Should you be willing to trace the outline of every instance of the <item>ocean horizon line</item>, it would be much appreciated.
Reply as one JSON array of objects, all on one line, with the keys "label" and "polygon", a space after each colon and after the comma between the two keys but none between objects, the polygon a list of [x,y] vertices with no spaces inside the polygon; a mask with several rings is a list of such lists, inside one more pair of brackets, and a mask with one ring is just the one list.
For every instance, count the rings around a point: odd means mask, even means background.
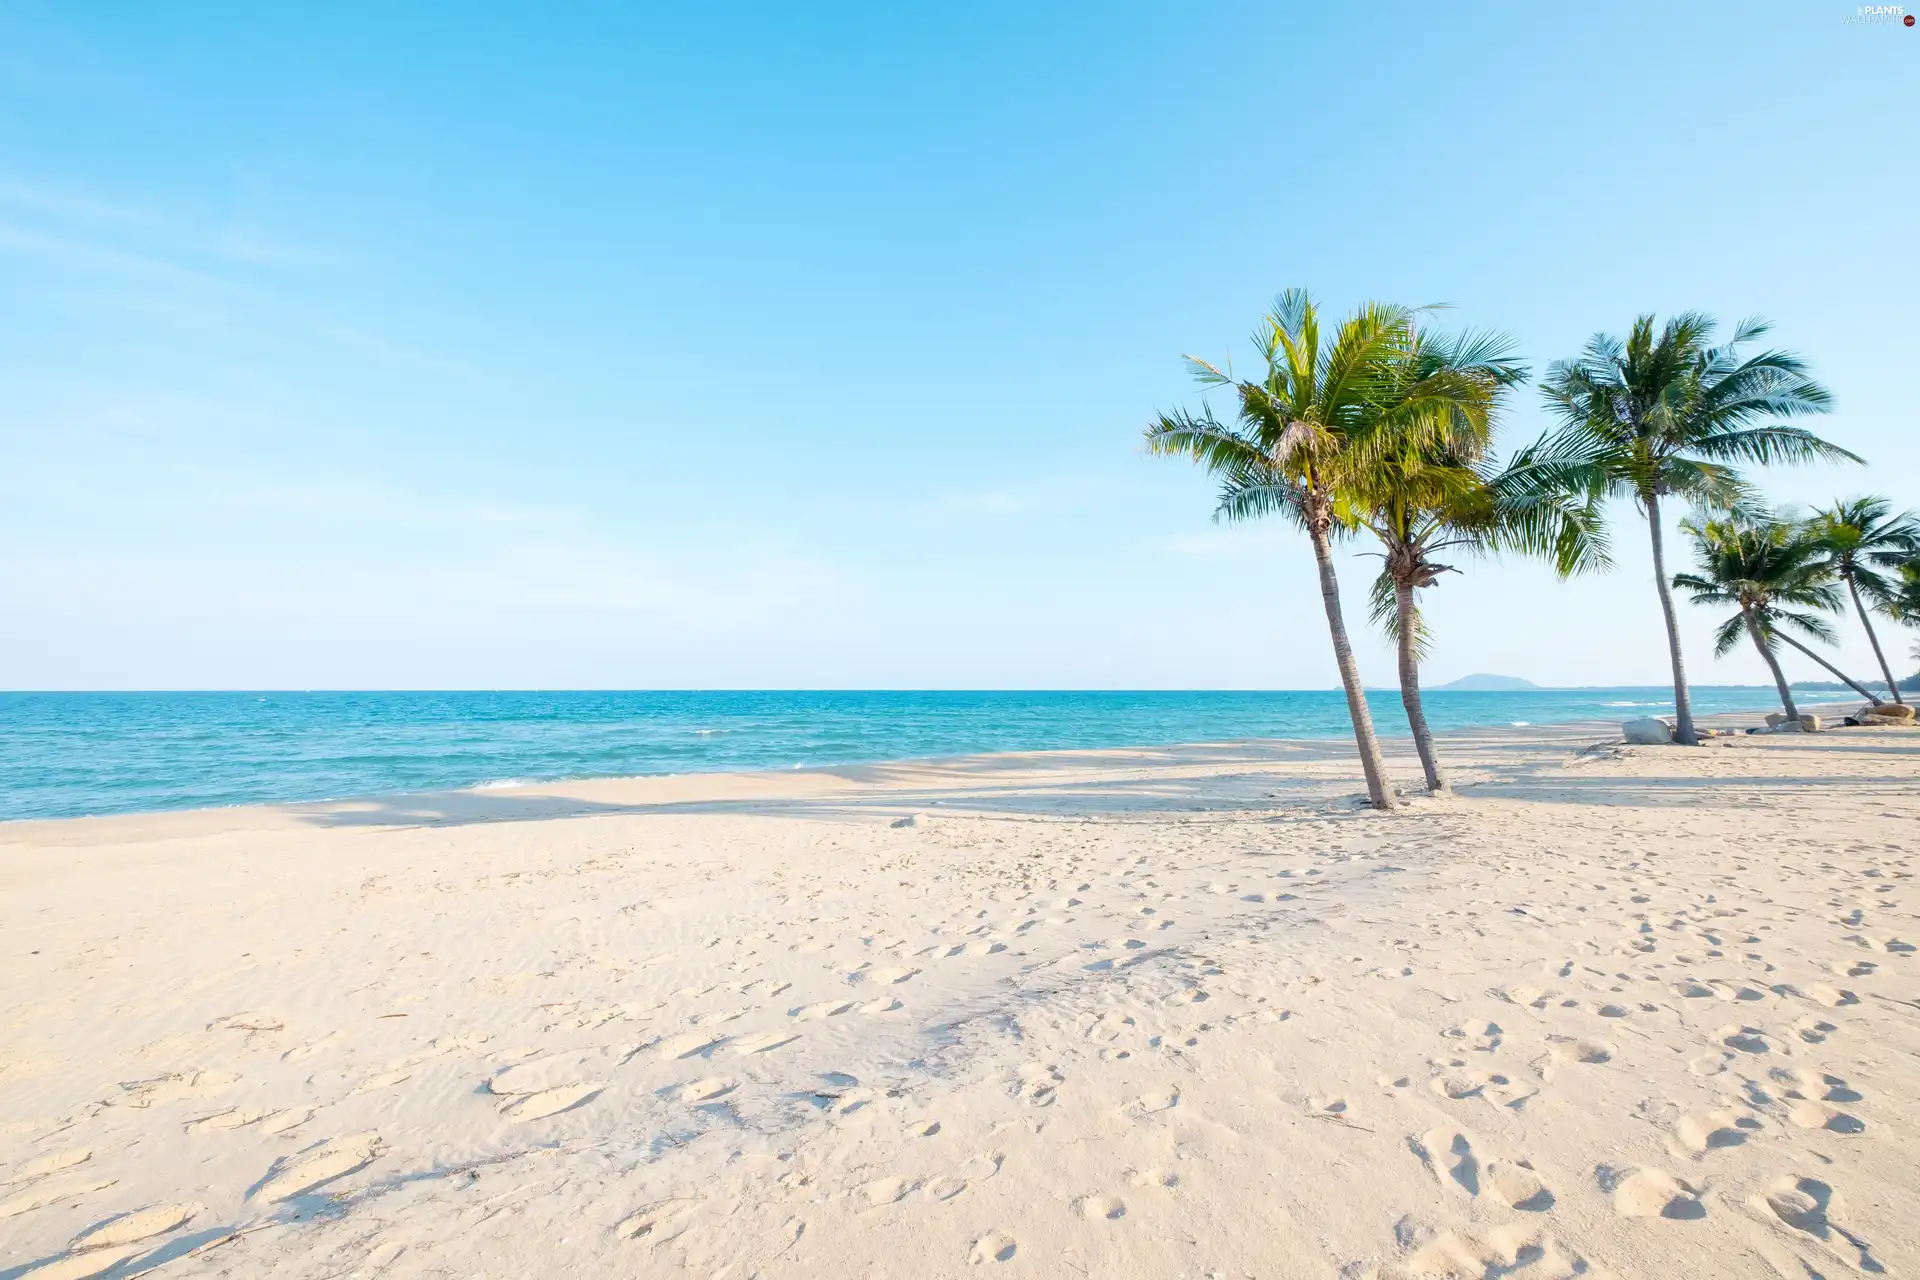
[{"label": "ocean horizon line", "polygon": [[[1064,694],[1177,695],[1200,694],[1339,694],[1342,688],[1338,684],[1322,686],[1015,686],[859,686],[851,685],[817,686],[737,685],[683,686],[565,685],[561,686],[517,685],[246,687],[188,687],[0,689],[0,698],[49,696],[72,697],[109,696],[284,695],[349,694],[362,695],[579,694]],[[1672,691],[1671,682],[1596,684],[1538,684],[1516,689],[1450,689],[1445,683],[1422,687],[1421,694],[1520,694],[1625,690]],[[1689,681],[1690,690],[1774,690],[1770,683],[1705,683]],[[1824,688],[1838,684],[1833,681],[1789,681],[1792,688]],[[1399,693],[1398,685],[1366,685],[1367,692]]]}]

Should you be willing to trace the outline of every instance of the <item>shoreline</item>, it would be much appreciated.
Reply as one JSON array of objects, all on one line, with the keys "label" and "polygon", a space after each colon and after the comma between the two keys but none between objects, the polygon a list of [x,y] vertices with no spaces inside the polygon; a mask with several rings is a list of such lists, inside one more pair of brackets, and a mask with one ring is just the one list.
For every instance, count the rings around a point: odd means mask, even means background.
[{"label": "shoreline", "polygon": [[[38,825],[204,816],[260,810],[301,811],[481,795],[508,797],[562,795],[570,788],[728,778],[768,779],[845,773],[908,766],[933,768],[995,758],[1063,757],[1116,752],[1158,752],[1281,745],[1351,747],[1350,731],[1322,736],[1250,737],[1210,741],[1039,749],[888,758],[775,769],[721,769],[655,773],[599,774],[554,778],[504,779],[451,788],[375,791],[315,799],[251,801],[232,804],[138,809],[67,816],[0,818],[0,845],[8,844],[19,828]],[[1589,718],[1568,721],[1456,727],[1435,732],[1439,743],[1490,733],[1576,737],[1617,730],[1621,718]],[[1703,727],[1726,728],[1743,727],[1758,712],[1742,710],[1707,713],[1695,717]],[[1406,734],[1382,734],[1379,741],[1391,757],[1411,755],[1411,737]],[[1828,717],[1851,713],[1855,701],[1810,703],[1802,710]]]}]

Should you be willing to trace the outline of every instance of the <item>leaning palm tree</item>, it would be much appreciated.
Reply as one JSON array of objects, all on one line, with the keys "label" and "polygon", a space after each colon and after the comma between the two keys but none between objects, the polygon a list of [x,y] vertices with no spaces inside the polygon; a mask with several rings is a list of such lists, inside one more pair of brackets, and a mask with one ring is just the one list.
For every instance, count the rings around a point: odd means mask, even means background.
[{"label": "leaning palm tree", "polygon": [[1894,702],[1902,703],[1900,688],[1877,637],[1863,594],[1879,605],[1897,597],[1899,584],[1887,575],[1920,554],[1920,524],[1910,512],[1893,517],[1890,503],[1882,497],[1863,497],[1835,503],[1832,507],[1816,512],[1809,522],[1809,531],[1823,552],[1828,570],[1845,584]]},{"label": "leaning palm tree", "polygon": [[1373,618],[1396,642],[1402,702],[1430,792],[1442,792],[1447,786],[1424,711],[1419,672],[1429,639],[1416,596],[1454,568],[1436,559],[1441,555],[1514,552],[1551,558],[1563,575],[1606,563],[1604,539],[1592,501],[1557,492],[1534,493],[1514,483],[1516,474],[1497,470],[1489,455],[1493,411],[1503,392],[1526,376],[1502,335],[1468,335],[1416,338],[1399,364],[1402,383],[1416,385],[1446,371],[1480,380],[1487,388],[1488,412],[1462,412],[1450,405],[1439,406],[1446,420],[1426,430],[1400,431],[1343,485],[1343,517],[1350,523],[1370,530],[1382,545],[1383,568],[1373,587]]},{"label": "leaning palm tree", "polygon": [[1681,527],[1693,540],[1698,573],[1676,575],[1672,584],[1688,591],[1696,605],[1733,605],[1737,611],[1717,628],[1715,656],[1723,656],[1737,646],[1744,632],[1772,672],[1788,720],[1800,717],[1778,658],[1774,642],[1782,642],[1806,655],[1877,704],[1879,699],[1788,632],[1789,627],[1824,643],[1834,643],[1834,632],[1818,614],[1836,612],[1843,606],[1839,589],[1828,572],[1822,547],[1791,522],[1760,512],[1741,510],[1713,519],[1683,521]]},{"label": "leaning palm tree", "polygon": [[1858,459],[1855,455],[1781,419],[1829,411],[1832,399],[1793,354],[1770,350],[1742,360],[1739,348],[1769,330],[1762,320],[1743,320],[1725,346],[1709,346],[1714,324],[1710,316],[1690,312],[1671,318],[1656,335],[1651,314],[1637,318],[1626,340],[1596,334],[1578,358],[1553,364],[1543,386],[1548,401],[1562,425],[1528,453],[1537,482],[1632,498],[1648,522],[1658,595],[1666,627],[1674,689],[1677,741],[1697,743],[1675,610],[1665,565],[1661,501],[1670,494],[1712,506],[1729,506],[1742,496],[1741,483],[1729,464]]},{"label": "leaning palm tree", "polygon": [[1366,304],[1324,335],[1318,309],[1304,289],[1283,292],[1253,335],[1263,366],[1260,378],[1238,381],[1214,365],[1188,357],[1190,368],[1204,387],[1230,388],[1237,402],[1235,422],[1221,423],[1209,408],[1160,415],[1145,433],[1152,453],[1188,457],[1222,478],[1216,518],[1237,520],[1282,513],[1304,528],[1314,550],[1325,612],[1372,806],[1390,809],[1394,803],[1344,618],[1331,548],[1340,530],[1339,506],[1346,477],[1394,431],[1438,420],[1440,405],[1457,405],[1463,415],[1484,414],[1489,393],[1482,382],[1448,373],[1403,386],[1394,369],[1412,338],[1411,311],[1394,305]]},{"label": "leaning palm tree", "polygon": [[[1901,564],[1895,592],[1890,598],[1880,603],[1880,610],[1894,620],[1910,626],[1920,626],[1920,555]],[[1916,641],[1909,649],[1909,658],[1920,661],[1920,641]],[[1920,686],[1920,672],[1906,680],[1909,687]]]}]

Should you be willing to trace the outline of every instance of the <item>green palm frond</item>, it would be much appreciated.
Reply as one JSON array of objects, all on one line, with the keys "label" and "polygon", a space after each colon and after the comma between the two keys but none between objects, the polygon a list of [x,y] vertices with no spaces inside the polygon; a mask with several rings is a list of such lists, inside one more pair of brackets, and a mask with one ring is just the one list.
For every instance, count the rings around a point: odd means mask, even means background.
[{"label": "green palm frond", "polygon": [[1209,470],[1218,471],[1260,461],[1262,451],[1258,440],[1218,422],[1209,412],[1197,416],[1181,410],[1170,414],[1162,414],[1146,431],[1146,446],[1149,452],[1160,455],[1189,457]]},{"label": "green palm frond", "polygon": [[1735,607],[1737,612],[1716,628],[1716,656],[1722,656],[1736,645],[1749,617],[1768,643],[1789,629],[1830,645],[1837,637],[1822,616],[1842,609],[1844,598],[1831,572],[1827,552],[1810,525],[1783,518],[1779,514],[1750,506],[1732,512],[1700,513],[1682,522],[1681,528],[1693,543],[1697,572],[1674,575],[1673,586],[1688,592],[1694,604]]},{"label": "green palm frond", "polygon": [[[1389,573],[1384,571],[1372,581],[1369,594],[1369,620],[1383,631],[1389,639],[1398,642],[1401,626],[1394,581]],[[1414,653],[1423,662],[1430,656],[1433,638],[1423,613],[1416,605],[1414,612]]]},{"label": "green palm frond", "polygon": [[1757,615],[1761,620],[1763,630],[1770,634],[1777,627],[1784,624],[1827,644],[1837,644],[1837,637],[1831,626],[1817,615],[1775,607],[1769,607]]},{"label": "green palm frond", "polygon": [[1716,658],[1724,657],[1735,649],[1747,637],[1746,620],[1743,614],[1736,613],[1719,624],[1715,631],[1714,654]]},{"label": "green palm frond", "polygon": [[1822,550],[1827,567],[1835,576],[1852,584],[1862,595],[1882,609],[1900,594],[1899,572],[1903,566],[1920,558],[1920,522],[1911,511],[1894,515],[1891,502],[1882,497],[1859,497],[1837,502],[1814,513],[1807,523],[1807,531]]},{"label": "green palm frond", "polygon": [[1858,463],[1865,461],[1856,454],[1824,440],[1803,428],[1774,425],[1723,430],[1696,436],[1689,447],[1701,457],[1715,461],[1746,462],[1762,465],[1844,461]]},{"label": "green palm frond", "polygon": [[1860,459],[1850,452],[1782,419],[1831,411],[1832,398],[1792,353],[1771,350],[1743,359],[1740,348],[1768,330],[1764,320],[1742,320],[1725,346],[1709,345],[1715,321],[1703,313],[1691,312],[1672,317],[1656,333],[1652,316],[1637,317],[1625,341],[1597,334],[1577,358],[1552,364],[1543,385],[1544,398],[1561,423],[1537,451],[1537,465],[1595,489],[1636,493],[1644,499],[1668,492],[1725,506],[1737,481],[1727,464],[1767,464]]}]

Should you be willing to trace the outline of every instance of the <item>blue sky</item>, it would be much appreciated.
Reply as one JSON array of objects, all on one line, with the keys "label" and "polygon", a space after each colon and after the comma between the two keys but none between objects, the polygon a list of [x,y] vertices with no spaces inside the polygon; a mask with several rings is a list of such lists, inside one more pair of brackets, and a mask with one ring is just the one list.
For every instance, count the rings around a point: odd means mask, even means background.
[{"label": "blue sky", "polygon": [[[0,687],[1327,687],[1335,682],[1305,542],[1285,527],[1216,527],[1204,477],[1138,450],[1152,411],[1195,401],[1180,354],[1246,359],[1250,327],[1278,288],[1304,283],[1336,310],[1370,297],[1455,304],[1450,321],[1507,329],[1538,368],[1645,310],[1767,315],[1838,396],[1823,430],[1873,463],[1765,476],[1783,500],[1872,491],[1920,506],[1920,442],[1911,390],[1920,31],[1845,23],[1851,4],[1588,5],[967,5],[479,7],[10,4],[0,10]],[[1475,566],[1430,594],[1435,680],[1486,669],[1557,683],[1660,682],[1665,661],[1640,524],[1621,507],[1616,574],[1563,586],[1532,566]],[[1756,659],[1711,660],[1706,615],[1688,618],[1696,679],[1758,681]],[[1505,428],[1516,444],[1546,424],[1529,388]],[[1356,616],[1374,562],[1342,564]],[[1387,647],[1367,638],[1366,677],[1391,682]],[[1846,662],[1864,672],[1864,645],[1847,626]]]}]

